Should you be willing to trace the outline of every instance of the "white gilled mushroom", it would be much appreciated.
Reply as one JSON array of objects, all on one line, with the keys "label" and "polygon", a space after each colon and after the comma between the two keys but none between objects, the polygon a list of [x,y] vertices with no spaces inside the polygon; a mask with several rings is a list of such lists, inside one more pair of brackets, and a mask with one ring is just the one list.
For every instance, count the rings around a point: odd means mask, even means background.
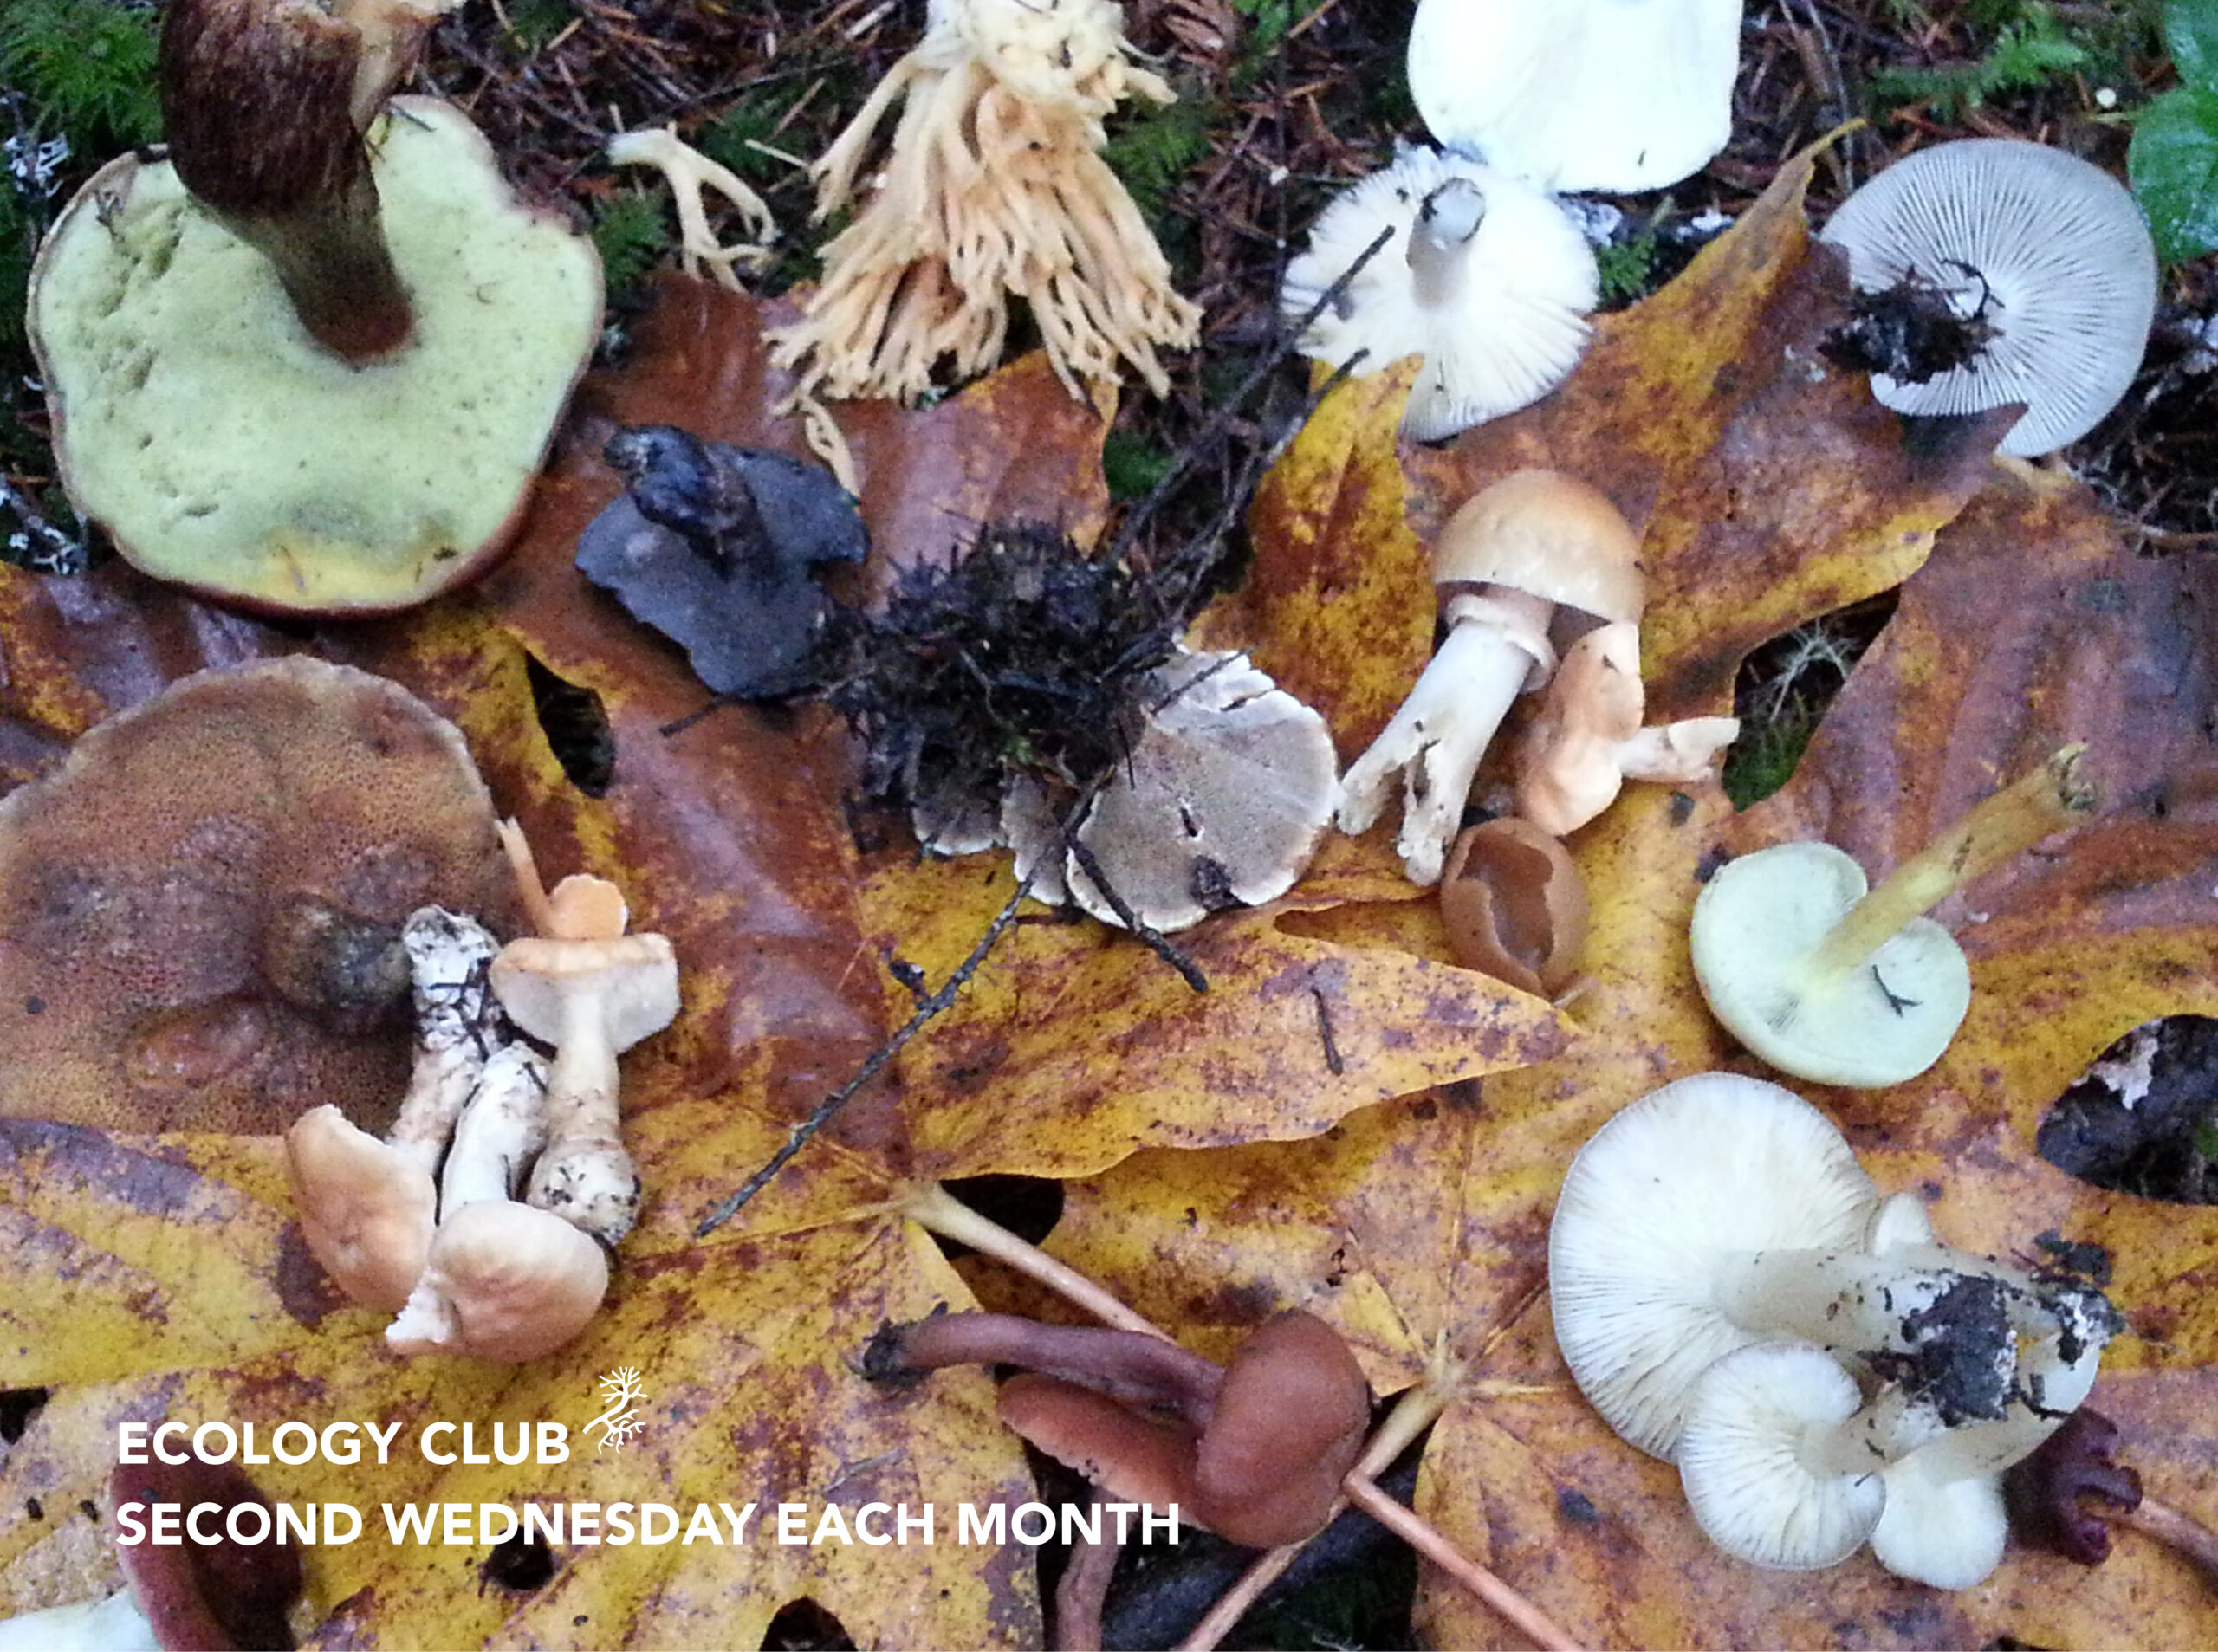
[{"label": "white gilled mushroom", "polygon": [[1527,727],[1516,759],[1516,812],[1550,834],[1564,836],[1599,815],[1614,800],[1626,779],[1683,786],[1710,778],[1717,755],[1737,736],[1740,724],[1735,717],[1705,717],[1644,728],[1644,691],[1640,676],[1638,625],[1625,621],[1599,626],[1566,648],[1537,718]]},{"label": "white gilled mushroom", "polygon": [[1780,1071],[1824,1082],[1871,1088],[1898,1083],[1929,1069],[1945,1050],[1969,1007],[1969,966],[1945,928],[1920,916],[1954,891],[2044,837],[2077,823],[2096,807],[2095,791],[2079,776],[2079,747],[2071,747],[1987,800],[1868,892],[1865,874],[1850,856],[1823,843],[1790,843],[1740,857],[1714,875],[1696,901],[1689,940],[1696,977],[1715,1015],[1745,1046]]},{"label": "white gilled mushroom", "polygon": [[526,1034],[554,1045],[556,1053],[548,1094],[548,1139],[531,1177],[527,1202],[557,1214],[613,1247],[628,1233],[637,1218],[640,1193],[639,1177],[621,1139],[617,1055],[671,1023],[679,1006],[677,966],[668,938],[658,934],[625,935],[628,914],[619,892],[604,879],[579,876],[565,878],[550,897],[542,892],[520,832],[511,823],[503,828],[525,898],[543,933],[509,943],[490,967],[491,987],[511,1019]]},{"label": "white gilled mushroom", "polygon": [[1547,198],[1503,172],[1428,149],[1408,148],[1388,168],[1360,182],[1330,204],[1312,229],[1309,248],[1287,268],[1280,308],[1291,319],[1304,315],[1385,229],[1395,233],[1301,336],[1303,353],[1338,367],[1364,351],[1363,371],[1378,371],[1406,355],[1423,355],[1426,364],[1411,392],[1401,429],[1417,440],[1440,439],[1530,404],[1569,375],[1590,337],[1585,317],[1598,301],[1599,278],[1592,248],[1567,215]]},{"label": "white gilled mushroom", "polygon": [[289,1171],[308,1247],[346,1296],[383,1312],[398,1312],[423,1272],[432,1241],[438,1202],[432,1181],[464,1104],[479,1081],[486,1053],[505,1035],[505,1021],[486,988],[484,974],[499,944],[477,921],[431,906],[412,915],[403,930],[418,1020],[418,1047],[408,1090],[389,1134],[383,1143],[357,1128],[335,1106],[322,1105],[303,1115],[286,1135]]},{"label": "white gilled mushroom", "polygon": [[386,1336],[390,1345],[403,1354],[449,1353],[505,1364],[522,1364],[559,1348],[584,1329],[604,1299],[609,1278],[606,1254],[593,1237],[556,1214],[514,1201],[525,1166],[546,1142],[548,1080],[545,1060],[526,1046],[515,1043],[493,1054],[460,1122],[442,1179],[441,1218],[422,1276]]},{"label": "white gilled mushroom", "polygon": [[1611,621],[1638,621],[1645,595],[1637,538],[1612,504],[1588,484],[1549,470],[1514,472],[1466,501],[1443,528],[1432,551],[1434,578],[1451,630],[1391,723],[1343,777],[1337,820],[1343,832],[1359,835],[1380,818],[1398,774],[1404,781],[1404,814],[1397,845],[1412,882],[1436,884],[1487,747],[1518,694],[1546,684],[1557,656],[1548,634],[1560,608]]},{"label": "white gilled mushroom", "polygon": [[1420,0],[1409,41],[1408,77],[1411,97],[1434,139],[1547,190],[1631,191],[1663,188],[1700,170],[1728,140],[1742,17],[1739,0]]},{"label": "white gilled mushroom", "polygon": [[[1238,653],[1181,653],[1153,674],[1154,706],[1125,762],[1100,792],[1075,837],[1093,853],[1112,887],[1140,921],[1164,932],[1186,928],[1228,905],[1257,905],[1285,893],[1312,859],[1332,818],[1337,763],[1324,720]],[[1106,923],[1120,920],[1075,855],[1066,868],[1069,893],[1080,907]]]},{"label": "white gilled mushroom", "polygon": [[2056,148],[2010,139],[1965,139],[1917,152],[1887,169],[1851,197],[1832,217],[1820,238],[1848,254],[1852,282],[1861,292],[1879,292],[1911,279],[1942,288],[1959,319],[1975,317],[1992,333],[1972,361],[1916,384],[1876,373],[1871,388],[1884,405],[1909,415],[1965,414],[2022,402],[2027,410],[1999,445],[2005,455],[2045,455],[2086,434],[2125,393],[2143,358],[2155,305],[2157,274],[2154,247],[2141,211],[2125,189],[2099,168]]}]

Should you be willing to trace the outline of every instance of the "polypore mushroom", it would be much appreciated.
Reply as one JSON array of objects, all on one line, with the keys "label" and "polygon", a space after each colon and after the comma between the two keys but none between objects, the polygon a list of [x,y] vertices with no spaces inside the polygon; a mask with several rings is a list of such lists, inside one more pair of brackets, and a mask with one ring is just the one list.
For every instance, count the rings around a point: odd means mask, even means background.
[{"label": "polypore mushroom", "polygon": [[1132,201],[1101,158],[1104,117],[1131,94],[1167,104],[1173,95],[1160,77],[1130,63],[1118,5],[1104,0],[932,0],[924,39],[887,74],[853,120],[814,167],[819,220],[855,203],[874,131],[898,102],[904,110],[885,159],[851,224],[823,248],[824,275],[799,322],[771,333],[776,365],[800,373],[799,398],[875,396],[912,400],[930,388],[937,364],[949,357],[958,378],[990,366],[1004,343],[1010,295],[1026,299],[1057,374],[1071,392],[1114,383],[1121,360],[1160,395],[1169,385],[1156,351],[1193,345],[1199,312],[1171,289],[1168,265]]},{"label": "polypore mushroom", "polygon": [[1412,100],[1434,139],[1545,190],[1630,192],[1663,188],[1696,172],[1725,146],[1729,137],[1742,14],[1735,0],[1560,0],[1538,6],[1511,0],[1420,0],[1408,43],[1408,80]]},{"label": "polypore mushroom", "polygon": [[1563,992],[1576,977],[1588,930],[1589,907],[1586,882],[1560,842],[1528,820],[1504,817],[1468,829],[1457,839],[1439,884],[1442,914],[1458,962],[1526,992],[1549,998]]},{"label": "polypore mushroom", "polygon": [[388,1344],[403,1354],[451,1353],[503,1364],[522,1364],[552,1351],[574,1338],[591,1319],[605,1296],[609,1279],[606,1253],[593,1236],[556,1214],[514,1201],[526,1165],[547,1142],[548,1079],[545,1060],[523,1045],[509,1045],[493,1054],[459,1123],[441,1180],[439,1223],[420,1279],[386,1335]]},{"label": "polypore mushroom", "polygon": [[621,1138],[617,1056],[671,1022],[679,1006],[677,966],[666,936],[624,933],[629,917],[619,892],[606,880],[574,874],[549,896],[542,894],[519,831],[506,828],[519,881],[542,933],[509,943],[492,963],[490,983],[506,1012],[522,1031],[555,1047],[547,1098],[549,1135],[532,1175],[527,1202],[557,1214],[610,1247],[620,1241],[636,1221],[640,1195],[639,1180]]},{"label": "polypore mushroom", "polygon": [[2079,747],[2071,747],[1987,800],[1872,889],[1852,857],[1823,843],[1782,844],[1730,861],[1712,877],[1696,902],[1690,939],[1694,969],[1704,995],[1718,1020],[1753,1053],[1781,1071],[1822,1082],[1871,1088],[1898,1083],[1923,1072],[1941,1057],[1968,1009],[1969,966],[1947,930],[1921,915],[1960,887],[2037,841],[2085,818],[2096,807],[2096,793],[2079,774]]},{"label": "polypore mushroom", "polygon": [[[1290,888],[1313,856],[1331,820],[1338,764],[1325,721],[1238,653],[1183,652],[1152,674],[1147,692],[1151,708],[1125,759],[1112,773],[1075,833],[1105,879],[1139,921],[1164,932],[1190,927],[1213,911],[1274,900]],[[1123,922],[1075,850],[1066,870],[1068,892],[1080,907],[1106,923]]]},{"label": "polypore mushroom", "polygon": [[1738,735],[1740,724],[1735,717],[1705,717],[1644,728],[1644,694],[1640,674],[1638,625],[1629,622],[1599,625],[1566,648],[1538,716],[1528,725],[1515,759],[1517,813],[1552,835],[1566,835],[1600,814],[1614,800],[1626,779],[1685,786],[1710,779],[1717,755]]},{"label": "polypore mushroom", "polygon": [[1449,632],[1390,724],[1343,777],[1337,817],[1340,829],[1353,835],[1366,831],[1383,812],[1397,775],[1404,782],[1404,815],[1397,845],[1411,880],[1424,885],[1438,881],[1446,849],[1458,829],[1474,777],[1488,744],[1517,695],[1545,685],[1558,658],[1549,635],[1552,623],[1578,613],[1620,621],[1638,620],[1645,592],[1637,537],[1612,502],[1589,485],[1555,472],[1529,469],[1501,478],[1464,502],[1442,529],[1433,548],[1433,574]]},{"label": "polypore mushroom", "polygon": [[1968,414],[2018,403],[2027,411],[2000,444],[2001,452],[2027,457],[2048,453],[2086,434],[2124,395],[2143,358],[2157,292],[2156,252],[2141,211],[2125,189],[2099,168],[2054,147],[2015,140],[1983,139],[1946,143],[1907,156],[1852,195],[1828,223],[1820,238],[1847,254],[1852,284],[1867,294],[1916,284],[1941,288],[1956,318],[1977,322],[1982,337],[1973,360],[1916,381],[1880,371],[1871,380],[1875,396],[1893,411],[1913,415]]},{"label": "polypore mushroom", "polygon": [[391,1009],[365,988],[388,977],[356,944],[372,933],[399,938],[410,913],[435,904],[511,925],[515,896],[494,836],[491,802],[458,731],[397,684],[349,668],[297,657],[195,675],[84,735],[58,771],[0,800],[0,1112],[134,1131],[191,1130],[280,1134],[309,1107],[328,1102],[372,1131],[389,1125],[410,1075],[405,971]]},{"label": "polypore mushroom", "polygon": [[1569,375],[1591,333],[1584,317],[1597,302],[1599,277],[1592,248],[1557,204],[1504,173],[1426,148],[1407,148],[1388,166],[1336,198],[1314,224],[1308,249],[1287,267],[1280,308],[1291,321],[1305,317],[1385,230],[1392,234],[1329,305],[1310,321],[1300,343],[1304,354],[1339,367],[1363,352],[1363,371],[1378,371],[1408,355],[1422,355],[1425,364],[1411,392],[1401,429],[1416,440],[1437,440],[1530,404]]},{"label": "polypore mushroom", "polygon": [[384,100],[438,5],[354,5],[333,16],[308,0],[176,0],[166,13],[160,60],[168,159],[119,158],[93,178],[54,225],[34,269],[29,319],[53,415],[62,476],[74,502],[145,571],[252,607],[376,612],[416,603],[478,572],[511,538],[554,423],[599,335],[601,276],[591,243],[513,197],[487,144],[459,111],[431,100]]}]

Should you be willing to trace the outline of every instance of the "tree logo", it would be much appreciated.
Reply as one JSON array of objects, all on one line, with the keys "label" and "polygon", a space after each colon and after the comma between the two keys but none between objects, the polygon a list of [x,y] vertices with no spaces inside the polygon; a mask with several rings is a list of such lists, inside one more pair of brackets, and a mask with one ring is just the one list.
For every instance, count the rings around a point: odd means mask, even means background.
[{"label": "tree logo", "polygon": [[637,1408],[645,1396],[639,1371],[634,1367],[623,1367],[603,1375],[599,1384],[606,1409],[584,1426],[581,1435],[589,1435],[597,1428],[603,1430],[603,1437],[596,1448],[597,1453],[613,1447],[620,1453],[626,1442],[645,1428]]}]

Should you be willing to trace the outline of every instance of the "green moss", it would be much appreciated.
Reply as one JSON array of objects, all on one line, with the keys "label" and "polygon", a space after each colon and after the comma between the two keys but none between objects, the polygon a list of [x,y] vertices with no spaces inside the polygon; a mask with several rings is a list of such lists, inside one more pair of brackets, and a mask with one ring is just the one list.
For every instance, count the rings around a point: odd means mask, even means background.
[{"label": "green moss", "polygon": [[522,55],[529,56],[541,51],[578,20],[580,15],[572,0],[506,0],[504,10],[508,41]]},{"label": "green moss", "polygon": [[614,307],[673,249],[675,243],[661,191],[652,195],[626,193],[613,198],[599,209],[590,234],[602,262],[606,294]]},{"label": "green moss", "polygon": [[40,115],[42,128],[67,136],[76,153],[101,154],[152,141],[160,134],[160,115],[154,84],[158,20],[152,8],[120,0],[7,0],[0,7],[0,83],[25,94]]},{"label": "green moss", "polygon": [[1728,750],[1722,776],[1723,787],[1736,808],[1745,809],[1778,792],[1792,777],[1819,723],[1819,709],[1798,697],[1771,720],[1745,722],[1741,735]]},{"label": "green moss", "polygon": [[1139,433],[1122,430],[1111,430],[1104,442],[1103,469],[1112,498],[1121,502],[1146,496],[1171,470],[1174,457]]},{"label": "green moss", "polygon": [[1120,123],[1111,137],[1104,156],[1154,228],[1158,228],[1164,205],[1183,175],[1209,154],[1211,146],[1209,129],[1215,110],[1204,100],[1183,90],[1178,101],[1167,106],[1141,105],[1138,113]]},{"label": "green moss", "polygon": [[1628,241],[1602,246],[1596,250],[1602,308],[1620,308],[1644,296],[1651,290],[1657,239],[1657,226],[1653,223],[1641,235]]}]

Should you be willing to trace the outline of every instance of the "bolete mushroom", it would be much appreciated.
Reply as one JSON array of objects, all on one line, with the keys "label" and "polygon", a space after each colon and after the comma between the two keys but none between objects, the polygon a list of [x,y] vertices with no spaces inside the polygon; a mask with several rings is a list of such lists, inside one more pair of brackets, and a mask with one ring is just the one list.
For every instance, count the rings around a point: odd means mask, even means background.
[{"label": "bolete mushroom", "polygon": [[1553,201],[1505,173],[1427,148],[1404,148],[1391,166],[1362,180],[1333,202],[1313,226],[1308,249],[1287,266],[1280,302],[1289,321],[1306,317],[1385,230],[1392,236],[1307,326],[1300,343],[1304,354],[1337,367],[1363,353],[1362,371],[1377,372],[1411,354],[1425,358],[1405,407],[1401,430],[1418,441],[1441,439],[1532,403],[1569,375],[1591,334],[1585,317],[1599,299],[1599,276],[1592,250],[1577,226]]},{"label": "bolete mushroom", "polygon": [[1753,1053],[1780,1071],[1821,1082],[1872,1088],[1902,1082],[1929,1068],[1944,1052],[1969,1007],[1969,966],[1947,929],[1921,915],[1959,888],[2045,837],[2080,822],[2097,807],[2097,792],[2081,775],[2075,745],[1994,794],[1871,890],[1862,869],[1846,853],[1821,843],[1788,843],[1740,857],[1715,872],[1696,901],[1690,939],[1694,968],[1705,998],[1720,1022]]},{"label": "bolete mushroom", "polygon": [[591,243],[511,194],[483,138],[450,104],[385,96],[444,0],[322,8],[306,0],[172,0],[165,16],[160,61],[168,158],[120,157],[94,176],[46,236],[32,276],[29,321],[56,433],[57,462],[70,497],[144,571],[252,608],[328,612],[379,612],[416,603],[477,573],[511,538],[554,423],[599,335],[601,274]]},{"label": "bolete mushroom", "polygon": [[[0,1112],[129,1130],[197,1130],[279,1134],[308,1107],[328,1102],[373,1132],[388,1126],[410,1077],[405,967],[391,1004],[371,1015],[365,984],[388,979],[382,964],[365,971],[357,942],[372,930],[399,942],[408,915],[429,904],[480,914],[496,927],[514,928],[515,897],[495,838],[490,800],[458,731],[397,684],[350,668],[293,657],[191,677],[83,735],[58,771],[0,800]],[[305,927],[337,943],[299,944]]]},{"label": "bolete mushroom", "polygon": [[1518,694],[1544,686],[1559,658],[1551,625],[1560,633],[1574,614],[1636,622],[1645,599],[1638,537],[1609,500],[1588,484],[1553,471],[1527,469],[1501,478],[1463,502],[1441,530],[1433,547],[1433,573],[1449,632],[1446,638],[1386,729],[1343,776],[1337,819],[1342,831],[1359,835],[1377,821],[1399,775],[1404,793],[1404,820],[1397,845],[1412,882],[1436,884],[1488,746]]},{"label": "bolete mushroom", "polygon": [[1971,360],[1916,380],[1880,371],[1871,379],[1872,392],[1885,406],[1910,415],[1972,414],[2016,403],[2027,411],[1999,444],[2005,455],[2045,455],[2085,435],[2114,407],[2130,385],[2144,353],[2158,286],[2154,246],[2141,211],[2124,186],[2098,167],[2055,147],[2012,139],[1974,139],[1939,145],[1906,156],[1852,194],[1827,223],[1820,239],[1847,254],[1852,283],[1863,293],[1884,292],[1910,282],[1939,288],[1957,319],[1977,323],[1981,340]]}]

